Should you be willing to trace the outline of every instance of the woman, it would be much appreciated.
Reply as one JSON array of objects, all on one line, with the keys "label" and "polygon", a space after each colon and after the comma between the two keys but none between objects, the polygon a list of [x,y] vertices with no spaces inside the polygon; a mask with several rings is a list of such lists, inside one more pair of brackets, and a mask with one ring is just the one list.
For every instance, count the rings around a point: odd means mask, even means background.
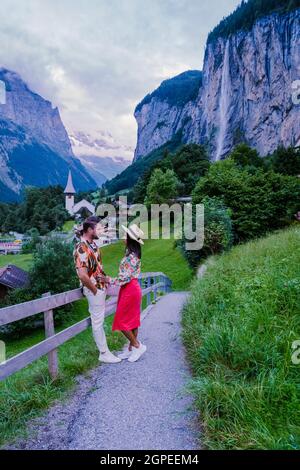
[{"label": "woman", "polygon": [[127,228],[123,226],[122,227],[126,234],[126,250],[125,255],[120,264],[118,277],[114,279],[109,277],[106,278],[110,286],[120,285],[117,308],[112,327],[113,331],[121,331],[129,341],[128,349],[121,354],[119,358],[124,359],[128,358],[129,363],[137,361],[146,350],[146,346],[137,339],[140,322],[142,294],[141,288],[139,284],[138,279],[141,269],[141,247],[144,243],[142,239],[145,236],[143,232],[135,223]]}]

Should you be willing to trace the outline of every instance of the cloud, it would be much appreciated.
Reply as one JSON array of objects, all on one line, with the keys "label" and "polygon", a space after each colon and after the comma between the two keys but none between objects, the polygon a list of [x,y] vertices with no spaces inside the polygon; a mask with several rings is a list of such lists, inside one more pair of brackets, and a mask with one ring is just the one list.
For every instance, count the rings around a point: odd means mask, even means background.
[{"label": "cloud", "polygon": [[134,0],[88,0],[42,0],[2,0],[2,14],[0,32],[2,65],[18,72],[31,88],[59,107],[64,123],[69,131],[83,131],[92,134],[100,129],[111,133],[120,145],[134,148],[136,141],[136,125],[133,115],[135,106],[148,93],[152,91],[164,80],[189,69],[202,69],[204,50],[207,34],[219,21],[239,4],[239,0]]}]

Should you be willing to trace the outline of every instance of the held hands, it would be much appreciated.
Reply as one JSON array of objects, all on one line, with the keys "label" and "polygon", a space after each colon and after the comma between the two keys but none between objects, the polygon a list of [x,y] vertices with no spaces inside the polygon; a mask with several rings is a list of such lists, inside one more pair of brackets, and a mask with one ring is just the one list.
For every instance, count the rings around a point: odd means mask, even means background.
[{"label": "held hands", "polygon": [[104,283],[106,284],[110,284],[111,280],[110,277],[105,275],[106,274],[100,274],[99,276],[99,280]]}]

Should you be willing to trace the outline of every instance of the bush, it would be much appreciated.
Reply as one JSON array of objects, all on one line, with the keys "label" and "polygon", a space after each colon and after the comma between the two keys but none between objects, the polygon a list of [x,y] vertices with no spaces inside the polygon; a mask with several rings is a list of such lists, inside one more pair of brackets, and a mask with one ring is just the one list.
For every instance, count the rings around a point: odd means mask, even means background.
[{"label": "bush", "polygon": [[193,192],[193,204],[201,203],[205,196],[221,198],[226,207],[230,208],[235,242],[246,240],[263,235],[269,231],[284,227],[292,222],[295,213],[299,210],[300,190],[300,179],[295,177],[277,174],[272,171],[266,171],[258,169],[252,173],[245,168],[239,168],[231,157],[226,160],[218,162],[211,166],[207,175],[200,179]]},{"label": "bush", "polygon": [[[226,208],[221,200],[214,197],[212,198],[206,197],[201,201],[204,205],[204,244],[202,250],[187,250],[185,245],[186,245],[187,240],[180,240],[177,244],[182,250],[191,267],[195,267],[199,265],[200,261],[210,255],[214,255],[230,248],[232,244],[232,225],[230,215],[230,211]],[[193,213],[194,227],[195,225],[195,216],[196,212],[194,207]]]}]

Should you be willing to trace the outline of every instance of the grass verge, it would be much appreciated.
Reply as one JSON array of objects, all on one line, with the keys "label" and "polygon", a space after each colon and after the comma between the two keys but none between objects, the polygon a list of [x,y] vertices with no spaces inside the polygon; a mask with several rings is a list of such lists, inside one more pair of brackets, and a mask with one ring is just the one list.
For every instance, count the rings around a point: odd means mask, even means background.
[{"label": "grass verge", "polygon": [[292,363],[292,343],[300,338],[300,231],[299,226],[270,235],[265,238],[236,247],[226,254],[216,257],[203,279],[195,281],[192,287],[192,294],[183,316],[183,334],[194,375],[191,386],[194,393],[204,429],[203,436],[204,445],[211,449],[300,449],[300,367]]}]

